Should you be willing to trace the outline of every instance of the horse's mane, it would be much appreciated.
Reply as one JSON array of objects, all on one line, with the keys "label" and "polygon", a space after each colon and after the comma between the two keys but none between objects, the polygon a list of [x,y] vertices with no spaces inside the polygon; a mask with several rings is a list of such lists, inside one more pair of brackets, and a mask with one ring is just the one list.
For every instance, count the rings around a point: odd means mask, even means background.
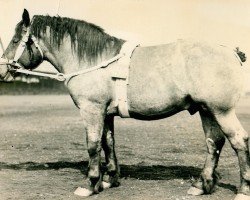
[{"label": "horse's mane", "polygon": [[113,47],[112,51],[118,54],[124,41],[115,37],[111,36],[104,32],[102,28],[91,23],[85,22],[86,21],[62,17],[56,16],[58,17],[45,16],[35,15],[32,20],[31,33],[38,38],[40,38],[42,33],[46,34],[46,28],[50,26],[50,43],[55,45],[59,48],[65,36],[68,35],[71,40],[71,47],[72,51],[77,53],[79,60],[85,60],[91,62],[95,60],[104,50],[107,50],[107,47]]}]

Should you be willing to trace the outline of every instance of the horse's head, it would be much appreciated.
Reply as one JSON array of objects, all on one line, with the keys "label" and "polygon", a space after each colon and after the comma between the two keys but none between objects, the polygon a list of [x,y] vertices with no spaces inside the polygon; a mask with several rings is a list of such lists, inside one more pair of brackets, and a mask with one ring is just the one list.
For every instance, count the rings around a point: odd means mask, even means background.
[{"label": "horse's head", "polygon": [[15,31],[15,33],[1,59],[3,61],[0,66],[0,79],[2,79],[6,81],[10,81],[14,76],[15,69],[20,68],[30,69],[31,70],[37,67],[43,60],[43,53],[36,39],[30,32],[30,26],[31,24],[29,14],[27,10],[25,9],[22,16],[22,20],[17,24]]}]

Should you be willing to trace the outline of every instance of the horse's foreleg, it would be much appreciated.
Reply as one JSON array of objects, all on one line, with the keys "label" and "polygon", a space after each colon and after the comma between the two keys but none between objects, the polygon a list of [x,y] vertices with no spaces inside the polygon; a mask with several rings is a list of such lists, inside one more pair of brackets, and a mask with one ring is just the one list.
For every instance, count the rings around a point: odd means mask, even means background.
[{"label": "horse's foreleg", "polygon": [[197,181],[193,183],[192,187],[188,190],[188,194],[195,195],[207,194],[213,192],[215,184],[216,184],[218,178],[216,173],[215,170],[218,164],[220,153],[223,146],[225,142],[225,138],[223,133],[212,115],[203,111],[200,111],[201,121],[202,119],[202,125],[205,133],[206,139],[207,148],[208,152],[205,164],[200,177]]},{"label": "horse's foreleg", "polygon": [[82,109],[81,110],[81,116],[82,116],[86,131],[86,138],[87,146],[89,157],[88,174],[87,172],[88,186],[85,188],[78,188],[75,192],[76,195],[83,196],[89,196],[93,194],[94,193],[99,193],[101,186],[102,178],[100,168],[101,156],[101,152],[102,146],[101,142],[103,131],[104,119],[104,115],[103,113],[98,106],[89,105]]},{"label": "horse's foreleg", "polygon": [[105,119],[104,124],[104,128],[102,140],[102,145],[104,152],[107,166],[107,170],[104,175],[103,178],[103,186],[104,188],[115,187],[119,186],[119,180],[118,182],[120,172],[116,156],[115,151],[114,129],[114,116],[107,116]]},{"label": "horse's foreleg", "polygon": [[235,110],[231,110],[226,113],[223,113],[215,115],[216,119],[222,130],[227,137],[230,142],[232,147],[235,151],[238,157],[240,169],[241,185],[239,189],[238,194],[235,199],[236,200],[250,200],[250,166],[249,153],[248,138],[249,138],[248,134],[243,128],[236,116],[235,114]]}]

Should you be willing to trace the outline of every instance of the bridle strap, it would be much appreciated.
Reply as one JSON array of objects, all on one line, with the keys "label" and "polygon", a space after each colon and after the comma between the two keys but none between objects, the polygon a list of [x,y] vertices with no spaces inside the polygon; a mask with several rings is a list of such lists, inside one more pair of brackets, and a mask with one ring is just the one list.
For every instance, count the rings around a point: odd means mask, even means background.
[{"label": "bridle strap", "polygon": [[0,58],[0,65],[6,65],[15,66],[17,68],[23,68],[23,66],[16,62],[13,61],[15,60],[9,60],[5,58]]},{"label": "bridle strap", "polygon": [[[27,43],[29,39],[30,38],[33,42],[35,46],[39,51],[41,55],[41,59],[43,60],[44,56],[43,52],[37,41],[36,37],[32,35],[30,37],[30,28],[27,28],[27,30],[26,34],[22,37],[21,41],[18,46],[16,50],[15,55],[13,59],[14,60],[10,60],[3,58],[0,59],[5,62],[0,62],[0,65],[9,65],[14,66],[21,69],[21,68],[25,68],[19,63],[18,62],[18,61],[22,55],[24,51],[27,46]],[[24,70],[26,69],[22,69]]]},{"label": "bridle strap", "polygon": [[27,31],[25,35],[23,36],[19,45],[16,50],[15,55],[13,59],[13,62],[17,63],[18,59],[20,58],[24,51],[26,47],[26,43],[28,42],[29,36],[29,29],[27,29]]},{"label": "bridle strap", "polygon": [[104,61],[97,65],[93,67],[86,69],[75,72],[74,72],[67,74],[62,74],[65,80],[64,79],[66,86],[68,82],[71,78],[72,78],[79,75],[84,74],[97,70],[101,68],[105,68],[110,64],[118,60],[126,54],[123,53],[121,53],[117,55],[108,60]]},{"label": "bridle strap", "polygon": [[64,81],[66,79],[62,76],[64,75],[60,73],[54,74],[44,73],[42,72],[32,71],[25,69],[17,69],[14,71],[18,73],[22,73],[24,74],[36,76],[45,77],[53,79],[60,81]]},{"label": "bridle strap", "polygon": [[36,47],[39,51],[41,55],[43,61],[44,56],[43,52],[39,44],[38,43],[38,42],[35,36],[33,35],[31,35],[31,39]]}]

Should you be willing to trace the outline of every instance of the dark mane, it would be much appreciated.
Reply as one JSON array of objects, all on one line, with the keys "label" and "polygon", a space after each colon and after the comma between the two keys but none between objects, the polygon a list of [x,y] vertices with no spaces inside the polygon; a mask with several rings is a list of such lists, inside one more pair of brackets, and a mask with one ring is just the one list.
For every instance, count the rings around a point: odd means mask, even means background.
[{"label": "dark mane", "polygon": [[79,60],[84,60],[90,62],[94,61],[104,50],[107,50],[107,47],[112,47],[112,51],[118,54],[124,41],[115,37],[111,36],[104,32],[104,30],[98,26],[81,20],[67,18],[56,16],[58,17],[44,16],[37,15],[33,17],[31,28],[31,33],[35,35],[37,38],[41,38],[41,33],[46,33],[46,28],[50,26],[50,43],[55,45],[59,48],[65,36],[69,36],[71,40],[71,47],[73,52],[77,53]]}]

